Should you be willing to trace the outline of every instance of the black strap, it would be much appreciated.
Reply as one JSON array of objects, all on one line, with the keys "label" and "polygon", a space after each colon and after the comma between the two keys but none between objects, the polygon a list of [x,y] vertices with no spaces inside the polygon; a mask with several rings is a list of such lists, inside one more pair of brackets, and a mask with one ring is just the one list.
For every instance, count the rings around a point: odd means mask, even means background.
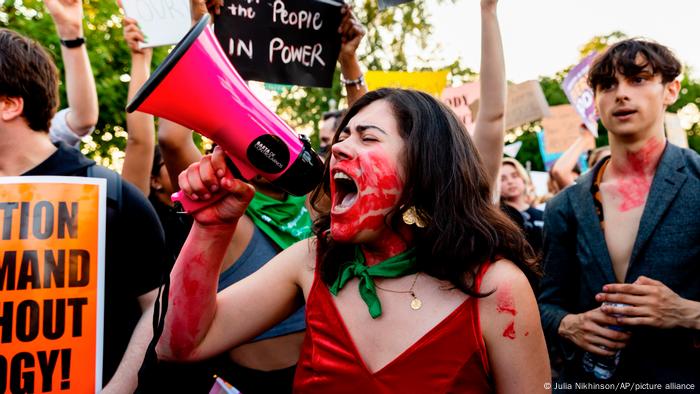
[{"label": "black strap", "polygon": [[102,178],[107,180],[107,198],[116,205],[117,212],[121,212],[122,206],[122,178],[115,172],[106,168],[97,165],[93,165],[87,168],[87,176],[93,178]]},{"label": "black strap", "polygon": [[169,272],[163,269],[162,284],[158,290],[158,294],[154,304],[153,321],[152,319],[153,331],[153,336],[146,351],[143,362],[138,373],[138,385],[134,394],[155,393],[159,392],[159,375],[157,372],[159,360],[156,351],[156,347],[164,329],[164,324],[168,306],[168,301],[170,282]]},{"label": "black strap", "polygon": [[[158,393],[158,374],[155,372],[158,365],[158,359],[156,351],[156,347],[164,329],[165,317],[168,306],[168,298],[170,283],[170,273],[165,269],[166,265],[164,261],[162,263],[161,285],[158,289],[158,294],[154,304],[154,309],[152,321],[153,331],[153,336],[146,351],[143,362],[138,373],[138,386],[135,393]],[[117,173],[106,168],[97,165],[93,165],[87,168],[87,177],[102,178],[107,180],[107,193],[108,207],[115,208],[108,211],[108,215],[112,212],[115,219],[118,218],[123,206],[122,197],[122,179]]]}]

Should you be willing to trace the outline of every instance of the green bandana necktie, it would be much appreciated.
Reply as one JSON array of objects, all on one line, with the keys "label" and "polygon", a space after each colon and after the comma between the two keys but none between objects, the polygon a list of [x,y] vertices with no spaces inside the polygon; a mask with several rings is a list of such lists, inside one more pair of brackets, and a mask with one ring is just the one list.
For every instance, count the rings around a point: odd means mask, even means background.
[{"label": "green bandana necktie", "polygon": [[277,200],[260,193],[256,192],[254,197],[250,203],[246,212],[256,226],[260,229],[276,243],[280,248],[285,249],[300,240],[308,238],[312,235],[312,231],[311,226],[312,222],[308,212],[305,206],[305,197],[289,196],[283,201]]},{"label": "green bandana necktie", "polygon": [[355,251],[355,256],[353,260],[344,264],[340,269],[338,277],[329,290],[334,296],[339,292],[348,281],[354,277],[359,277],[359,287],[360,296],[367,305],[372,318],[376,318],[380,316],[382,312],[380,301],[376,293],[373,277],[394,278],[413,274],[417,272],[415,248],[408,249],[400,254],[392,257],[373,266],[366,266],[365,259],[360,247],[358,246]]}]

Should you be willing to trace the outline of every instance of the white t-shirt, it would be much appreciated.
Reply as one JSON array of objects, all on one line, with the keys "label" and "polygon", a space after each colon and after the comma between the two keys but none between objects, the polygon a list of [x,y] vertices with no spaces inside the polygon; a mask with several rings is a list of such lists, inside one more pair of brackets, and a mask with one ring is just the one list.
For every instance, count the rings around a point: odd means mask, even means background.
[{"label": "white t-shirt", "polygon": [[[70,127],[67,122],[67,115],[70,111],[70,108],[64,108],[56,113],[51,122],[49,133],[50,138],[53,143],[60,141],[64,141],[67,145],[78,148],[80,142],[82,137],[76,134]],[[88,134],[92,133],[94,131],[94,127],[92,127]]]}]

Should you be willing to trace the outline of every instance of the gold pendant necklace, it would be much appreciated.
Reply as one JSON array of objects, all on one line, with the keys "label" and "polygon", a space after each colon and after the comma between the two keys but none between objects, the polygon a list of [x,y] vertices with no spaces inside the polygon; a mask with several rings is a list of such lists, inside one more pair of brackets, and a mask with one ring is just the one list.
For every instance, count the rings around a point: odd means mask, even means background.
[{"label": "gold pendant necklace", "polygon": [[420,271],[415,276],[411,286],[408,290],[402,290],[402,291],[383,288],[375,284],[375,288],[385,291],[395,293],[406,294],[410,294],[412,298],[410,305],[411,309],[416,310],[421,309],[422,305],[422,301],[418,298],[413,290],[417,281]]}]

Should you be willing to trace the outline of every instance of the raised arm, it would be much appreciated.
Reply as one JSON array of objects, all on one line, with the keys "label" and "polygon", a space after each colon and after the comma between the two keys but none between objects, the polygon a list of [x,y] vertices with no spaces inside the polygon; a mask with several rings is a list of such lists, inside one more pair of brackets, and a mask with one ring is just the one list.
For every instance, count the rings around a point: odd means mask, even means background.
[{"label": "raised arm", "polygon": [[155,289],[138,297],[138,302],[141,309],[141,315],[138,322],[133,331],[127,348],[114,375],[100,393],[103,394],[133,393],[136,389],[138,384],[138,372],[144,360],[145,353],[153,335],[152,323],[153,313],[153,306],[159,290]]},{"label": "raised arm", "polygon": [[[155,144],[155,129],[153,116],[139,111],[126,114],[128,138],[122,172],[122,177],[136,186],[147,197],[150,192],[150,180]],[[138,90],[149,77],[152,53],[150,48],[139,49],[139,43],[144,41],[144,37],[137,24],[136,20],[127,17],[123,18],[124,36],[131,53],[131,78],[128,89],[128,102],[132,99]]]},{"label": "raised arm", "polygon": [[[67,99],[69,107],[66,117],[66,121],[71,130],[75,135],[75,140],[66,142],[75,142],[92,131],[97,123],[99,111],[96,87],[85,44],[70,48],[65,45],[61,45],[61,52],[65,70]],[[82,24],[83,12],[81,0],[45,0],[44,2],[55,24],[60,40],[73,40],[84,37]]]},{"label": "raised arm", "polygon": [[556,182],[558,187],[562,189],[574,183],[575,179],[573,175],[571,174],[580,156],[584,152],[590,147],[595,146],[594,137],[582,123],[579,128],[580,135],[574,142],[557,160],[553,166],[551,171],[552,179]]},{"label": "raised arm", "polygon": [[481,0],[481,54],[480,77],[480,105],[475,124],[474,137],[474,142],[485,165],[493,189],[496,185],[500,168],[505,136],[505,120],[506,88],[505,69],[502,43],[497,16],[497,0]]},{"label": "raised arm", "polygon": [[199,161],[202,157],[201,153],[194,143],[192,136],[192,130],[166,119],[159,118],[158,143],[173,187],[176,192],[178,189],[178,177],[181,172],[185,170],[192,164]]},{"label": "raised arm", "polygon": [[357,19],[354,15],[349,5],[345,4],[341,9],[343,16],[339,29],[341,36],[341,47],[338,59],[341,67],[341,75],[343,79],[347,97],[348,107],[352,106],[354,102],[368,92],[367,88],[356,52],[360,43],[366,32],[364,27]]},{"label": "raised arm", "polygon": [[308,258],[308,248],[303,241],[285,250],[253,275],[228,287],[217,295],[217,283],[222,261],[239,219],[244,213],[254,193],[252,186],[234,179],[226,167],[223,152],[217,148],[213,155],[206,156],[180,175],[180,186],[185,194],[198,201],[210,199],[212,193],[228,193],[226,197],[194,214],[195,223],[171,273],[170,307],[166,319],[165,329],[158,346],[158,353],[161,358],[188,360],[204,359],[231,348],[251,338],[285,318],[301,305],[301,293],[299,289],[300,263]]}]

